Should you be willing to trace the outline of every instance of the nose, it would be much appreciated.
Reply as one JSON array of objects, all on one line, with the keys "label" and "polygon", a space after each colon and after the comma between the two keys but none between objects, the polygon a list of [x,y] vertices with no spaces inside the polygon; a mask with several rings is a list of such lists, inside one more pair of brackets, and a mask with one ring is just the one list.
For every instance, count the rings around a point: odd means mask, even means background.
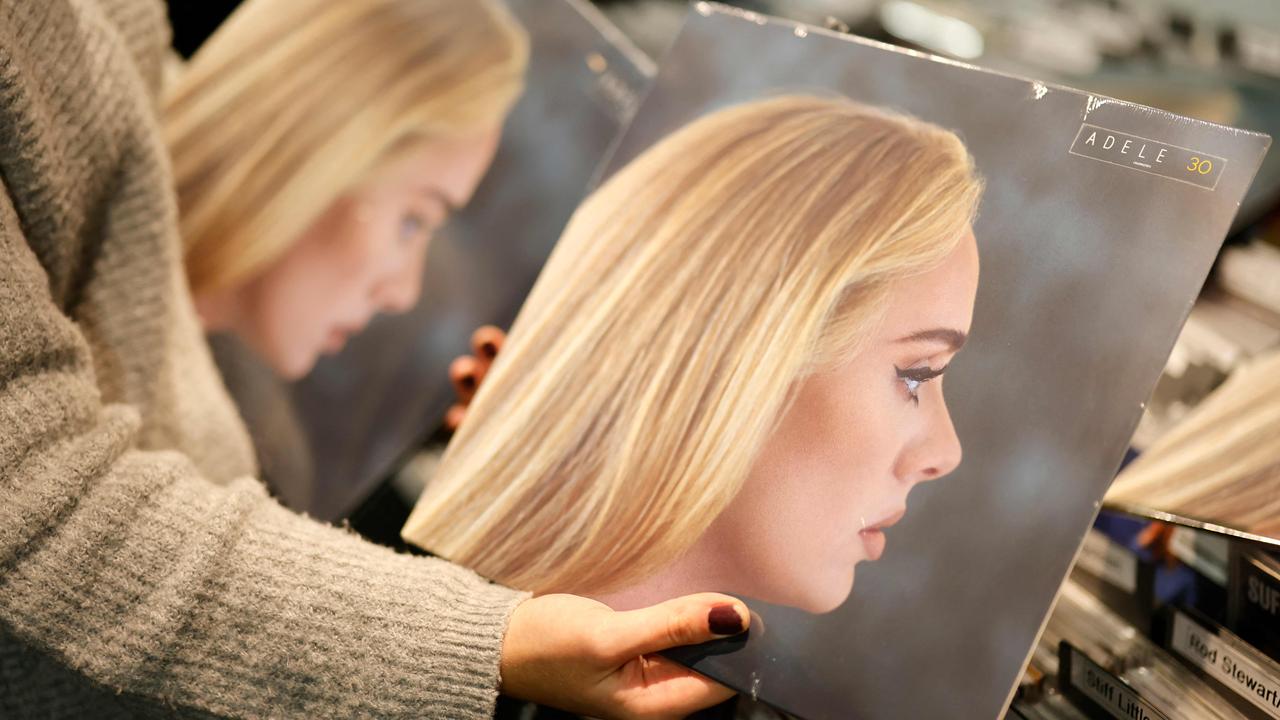
[{"label": "nose", "polygon": [[385,313],[396,314],[407,312],[415,306],[421,292],[423,271],[420,263],[405,263],[376,287],[374,300],[375,306]]},{"label": "nose", "polygon": [[940,478],[949,474],[959,466],[962,458],[962,448],[944,400],[936,404],[918,441],[901,454],[898,477],[912,485]]}]

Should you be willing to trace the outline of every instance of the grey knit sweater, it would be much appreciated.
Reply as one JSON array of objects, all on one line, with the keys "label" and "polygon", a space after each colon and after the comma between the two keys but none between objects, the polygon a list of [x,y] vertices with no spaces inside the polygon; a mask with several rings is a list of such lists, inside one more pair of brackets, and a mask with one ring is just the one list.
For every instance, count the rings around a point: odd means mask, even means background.
[{"label": "grey knit sweater", "polygon": [[493,714],[501,640],[509,613],[522,596],[441,561],[398,555],[286,511],[267,497],[254,477],[248,438],[212,366],[181,271],[172,192],[154,109],[169,32],[161,0],[0,0],[0,332],[0,717],[108,717],[120,715],[482,718]]}]

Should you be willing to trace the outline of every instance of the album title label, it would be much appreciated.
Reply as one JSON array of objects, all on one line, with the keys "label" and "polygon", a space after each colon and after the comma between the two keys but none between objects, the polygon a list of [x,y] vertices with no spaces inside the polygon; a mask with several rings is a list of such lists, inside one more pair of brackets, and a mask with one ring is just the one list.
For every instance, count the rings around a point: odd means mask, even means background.
[{"label": "album title label", "polygon": [[1071,154],[1096,160],[1208,189],[1214,190],[1227,165],[1227,159],[1197,150],[1166,143],[1153,139],[1112,130],[1084,122],[1079,130],[1070,149]]}]

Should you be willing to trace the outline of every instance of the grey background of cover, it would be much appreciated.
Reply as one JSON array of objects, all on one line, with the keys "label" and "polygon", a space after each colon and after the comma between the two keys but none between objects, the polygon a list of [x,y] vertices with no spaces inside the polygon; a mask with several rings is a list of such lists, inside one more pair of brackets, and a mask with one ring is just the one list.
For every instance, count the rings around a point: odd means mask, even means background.
[{"label": "grey background of cover", "polygon": [[[676,654],[698,669],[789,711],[810,718],[992,718],[999,715],[1060,583],[1123,456],[1136,422],[1270,139],[1116,101],[1098,103],[1085,94],[1051,85],[1039,100],[1031,81],[971,69],[811,28],[800,38],[794,24],[715,5],[697,4],[608,164],[608,175],[677,127],[716,108],[785,91],[835,92],[863,102],[895,108],[958,131],[970,149],[988,186],[976,227],[982,258],[982,276],[970,343],[948,371],[947,398],[964,450],[964,462],[953,475],[913,490],[906,519],[888,531],[888,550],[880,562],[859,566],[852,597],[834,613],[818,616],[753,601],[764,622],[739,652],[703,648]],[[1071,154],[1067,151],[1086,117],[1089,123],[1229,158],[1216,192]]]},{"label": "grey background of cover", "polygon": [[[509,117],[497,156],[471,203],[431,240],[421,298],[416,308],[403,316],[379,317],[337,356],[323,359],[309,377],[284,389],[244,347],[227,337],[214,338],[215,354],[251,430],[271,486],[287,505],[325,520],[339,519],[354,509],[440,421],[455,396],[447,378],[447,366],[458,355],[469,352],[470,333],[485,322],[508,327],[568,219],[587,190],[602,159],[635,106],[636,97],[654,71],[650,60],[640,53],[585,0],[507,0],[532,39],[532,54],[525,92]],[[608,65],[604,75],[589,69],[586,57],[597,52]]]}]

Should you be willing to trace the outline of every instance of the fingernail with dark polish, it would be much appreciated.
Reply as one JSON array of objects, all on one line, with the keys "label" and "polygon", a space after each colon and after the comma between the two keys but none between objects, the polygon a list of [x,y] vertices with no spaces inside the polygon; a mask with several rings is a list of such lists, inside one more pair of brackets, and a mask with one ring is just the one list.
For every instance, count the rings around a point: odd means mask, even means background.
[{"label": "fingernail with dark polish", "polygon": [[743,620],[732,604],[722,604],[713,607],[710,611],[708,617],[709,628],[712,633],[718,635],[736,635],[744,630]]}]

